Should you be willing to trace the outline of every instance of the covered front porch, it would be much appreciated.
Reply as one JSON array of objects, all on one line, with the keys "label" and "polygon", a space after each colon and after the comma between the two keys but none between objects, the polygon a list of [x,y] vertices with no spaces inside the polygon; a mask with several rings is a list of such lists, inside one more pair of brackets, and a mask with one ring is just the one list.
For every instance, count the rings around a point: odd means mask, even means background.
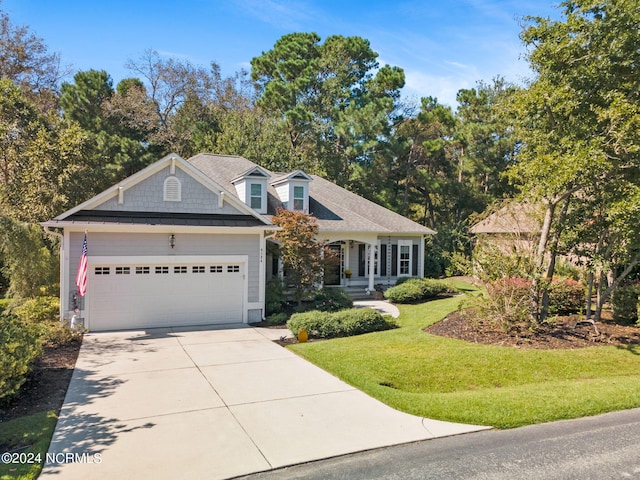
[{"label": "covered front porch", "polygon": [[[390,236],[347,234],[330,236],[324,243],[335,254],[336,260],[325,270],[323,287],[343,287],[351,296],[370,295],[374,292],[394,285],[399,277],[424,277],[424,236]],[[277,249],[273,248],[267,251],[267,280],[278,275],[286,281],[286,272],[277,254]]]}]

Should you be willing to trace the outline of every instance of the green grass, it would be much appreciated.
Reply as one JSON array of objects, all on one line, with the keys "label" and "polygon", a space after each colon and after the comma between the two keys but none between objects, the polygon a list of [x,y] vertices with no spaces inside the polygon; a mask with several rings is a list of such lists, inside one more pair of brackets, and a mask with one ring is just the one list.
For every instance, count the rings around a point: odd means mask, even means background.
[{"label": "green grass", "polygon": [[[436,322],[459,307],[461,296],[417,305],[400,306],[399,329],[359,336],[290,346],[293,351],[370,395],[399,410],[434,419],[507,428],[562,419],[574,418],[640,406],[640,348],[597,347],[571,350],[524,350],[508,347],[485,346],[431,335],[423,332],[423,328]],[[473,289],[458,284],[473,293]]]},{"label": "green grass", "polygon": [[9,451],[27,454],[27,458],[34,459],[41,458],[41,463],[16,463],[6,464],[0,463],[0,480],[29,480],[37,478],[42,468],[57,419],[56,411],[50,411],[38,413],[2,423],[0,430],[0,445],[9,446]]}]

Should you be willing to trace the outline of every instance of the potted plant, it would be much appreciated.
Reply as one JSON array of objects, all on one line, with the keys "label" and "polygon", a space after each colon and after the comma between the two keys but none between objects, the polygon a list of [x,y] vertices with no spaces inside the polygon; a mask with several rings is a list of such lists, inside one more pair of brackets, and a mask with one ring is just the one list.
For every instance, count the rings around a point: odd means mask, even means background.
[{"label": "potted plant", "polygon": [[344,272],[345,277],[348,279],[350,279],[352,275],[352,271],[348,269],[347,268]]}]

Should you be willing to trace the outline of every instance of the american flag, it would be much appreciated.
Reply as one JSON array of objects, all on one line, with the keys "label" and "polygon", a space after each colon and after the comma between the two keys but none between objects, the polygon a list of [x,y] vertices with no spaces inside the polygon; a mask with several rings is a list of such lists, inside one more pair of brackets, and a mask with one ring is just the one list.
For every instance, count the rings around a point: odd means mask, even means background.
[{"label": "american flag", "polygon": [[86,293],[87,279],[87,236],[85,232],[84,238],[80,260],[78,268],[76,280],[76,284],[78,289],[78,294],[83,297]]}]

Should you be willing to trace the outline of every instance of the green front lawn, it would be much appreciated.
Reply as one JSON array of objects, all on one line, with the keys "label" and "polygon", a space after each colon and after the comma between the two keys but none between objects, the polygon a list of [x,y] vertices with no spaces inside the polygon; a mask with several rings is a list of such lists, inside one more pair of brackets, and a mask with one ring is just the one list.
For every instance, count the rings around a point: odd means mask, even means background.
[{"label": "green front lawn", "polygon": [[[7,422],[3,422],[0,431],[0,445],[8,447],[10,452],[15,453],[17,462],[7,463],[0,462],[0,480],[29,480],[37,478],[42,468],[46,455],[56,425],[57,417],[55,410],[18,418]],[[5,449],[0,447],[0,453],[5,453]]]},{"label": "green front lawn", "polygon": [[440,320],[459,306],[461,296],[417,305],[400,306],[399,329],[352,337],[289,346],[293,351],[370,395],[399,410],[434,419],[507,428],[562,419],[574,418],[640,406],[640,348],[597,347],[572,350],[522,350],[510,347],[485,346],[431,335],[423,332],[423,328]]}]

